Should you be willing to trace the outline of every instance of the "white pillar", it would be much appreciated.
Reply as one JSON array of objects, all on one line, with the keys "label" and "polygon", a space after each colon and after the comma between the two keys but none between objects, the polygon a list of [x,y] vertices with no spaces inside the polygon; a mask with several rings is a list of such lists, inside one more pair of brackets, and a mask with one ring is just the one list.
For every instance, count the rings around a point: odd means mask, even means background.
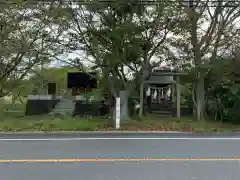
[{"label": "white pillar", "polygon": [[120,98],[118,98],[120,97],[116,98],[116,117],[115,128],[118,129],[120,128],[120,122],[121,114],[120,109],[121,111],[120,106],[121,106],[120,103]]},{"label": "white pillar", "polygon": [[180,119],[181,113],[180,114],[181,106],[181,96],[180,81],[180,76],[177,76],[176,79],[176,96],[177,110],[177,118]]},{"label": "white pillar", "polygon": [[140,94],[140,106],[139,115],[140,117],[143,116],[143,112],[144,100],[144,83],[141,83]]}]

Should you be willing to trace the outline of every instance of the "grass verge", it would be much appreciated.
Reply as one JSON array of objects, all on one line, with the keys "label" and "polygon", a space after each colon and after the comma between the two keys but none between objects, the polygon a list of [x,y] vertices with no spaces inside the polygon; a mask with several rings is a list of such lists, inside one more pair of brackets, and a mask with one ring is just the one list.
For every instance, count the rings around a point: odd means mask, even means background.
[{"label": "grass verge", "polygon": [[[85,119],[81,118],[65,117],[38,116],[31,116],[27,117],[19,115],[14,115],[7,113],[9,114],[1,115],[0,124],[0,132],[11,132],[34,131],[91,131],[108,131],[115,130],[114,128],[109,126],[109,121],[105,118],[89,118]],[[126,121],[121,123],[121,131],[173,131],[196,132],[227,132],[240,131],[240,125],[225,124],[220,122],[208,121],[200,121],[192,120],[192,118],[182,118],[180,121],[175,118],[162,118],[146,117],[141,120],[136,120]]]},{"label": "grass verge", "polygon": [[0,131],[5,132],[12,132],[33,131],[50,131],[48,132],[55,131],[94,131],[105,128],[108,120],[102,119],[89,118],[87,119],[68,117],[61,117],[39,116],[31,116],[27,117],[19,116],[21,117],[4,116],[4,118],[1,118],[0,123]]},{"label": "grass verge", "polygon": [[192,132],[231,132],[240,131],[240,125],[227,124],[225,123],[213,121],[201,121],[193,120],[193,118],[188,118],[184,117],[180,119],[182,120],[178,120],[175,118],[170,117],[168,118],[161,118],[147,117],[139,121],[132,121],[126,122],[122,124],[122,128],[123,130],[136,131],[140,130],[141,131],[171,131]]}]

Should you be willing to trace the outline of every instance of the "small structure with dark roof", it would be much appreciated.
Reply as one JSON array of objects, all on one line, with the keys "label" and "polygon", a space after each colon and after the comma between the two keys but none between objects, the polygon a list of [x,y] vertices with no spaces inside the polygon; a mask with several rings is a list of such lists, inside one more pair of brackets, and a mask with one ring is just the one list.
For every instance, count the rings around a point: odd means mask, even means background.
[{"label": "small structure with dark roof", "polygon": [[[181,114],[180,111],[181,107],[180,106],[181,91],[180,86],[180,76],[187,74],[176,71],[174,71],[167,69],[163,69],[161,70],[156,70],[151,73],[148,79],[145,79],[141,86],[140,95],[140,116],[142,116],[143,115],[144,107],[147,106],[148,112],[152,113],[157,111],[158,112],[163,115],[174,115],[176,114],[179,119]],[[173,103],[174,93],[175,91],[176,95],[176,103]],[[145,95],[146,92],[146,97]]]}]

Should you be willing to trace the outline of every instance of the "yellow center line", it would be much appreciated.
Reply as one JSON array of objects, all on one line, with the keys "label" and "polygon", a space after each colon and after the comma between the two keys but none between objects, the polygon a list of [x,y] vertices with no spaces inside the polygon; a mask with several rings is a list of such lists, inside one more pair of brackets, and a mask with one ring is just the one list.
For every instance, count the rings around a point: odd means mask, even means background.
[{"label": "yellow center line", "polygon": [[240,158],[95,158],[77,158],[75,159],[0,159],[0,163],[81,163],[86,162],[84,163],[91,162],[95,163],[102,162],[141,162],[145,161],[150,162],[172,161],[216,161],[240,161]]}]

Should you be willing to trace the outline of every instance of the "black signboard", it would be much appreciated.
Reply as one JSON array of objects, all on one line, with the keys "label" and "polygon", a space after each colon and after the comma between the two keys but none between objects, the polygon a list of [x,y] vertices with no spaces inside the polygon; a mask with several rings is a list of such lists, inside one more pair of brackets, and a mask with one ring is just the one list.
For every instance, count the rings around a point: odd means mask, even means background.
[{"label": "black signboard", "polygon": [[68,85],[67,83],[68,88],[75,88],[73,87],[80,88],[97,88],[97,81],[96,76],[95,78],[96,73],[92,73],[76,72],[69,72],[68,75],[67,79],[68,83]]}]

